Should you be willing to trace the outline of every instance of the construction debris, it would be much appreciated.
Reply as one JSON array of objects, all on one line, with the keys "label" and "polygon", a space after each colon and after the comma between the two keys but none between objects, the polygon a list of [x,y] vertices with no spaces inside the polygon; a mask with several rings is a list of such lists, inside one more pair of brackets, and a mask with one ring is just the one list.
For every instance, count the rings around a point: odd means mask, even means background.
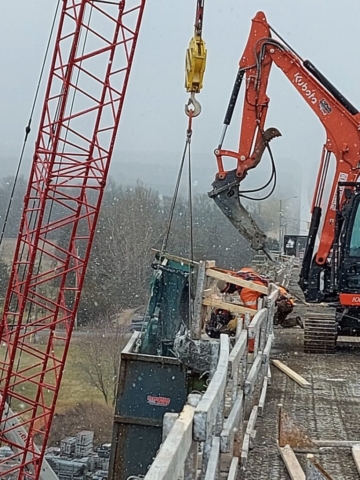
[{"label": "construction debris", "polygon": [[284,373],[290,378],[304,388],[310,388],[311,384],[306,380],[294,371],[280,361],[278,360],[272,360],[272,364],[274,365]]},{"label": "construction debris", "polygon": [[102,444],[101,447],[93,448],[94,431],[82,431],[73,436],[62,439],[60,443],[60,448],[54,447],[47,448],[45,458],[60,480],[106,480],[108,473],[110,452],[111,444]]},{"label": "construction debris", "polygon": [[306,480],[333,480],[333,476],[332,478],[324,469],[320,464],[319,462],[313,455],[309,454],[308,456],[307,454],[306,471]]},{"label": "construction debris", "polygon": [[201,373],[209,372],[211,363],[211,359],[213,351],[211,343],[207,340],[194,340],[190,337],[188,329],[182,328],[175,337],[173,351],[176,356],[186,367],[191,368],[196,372]]}]

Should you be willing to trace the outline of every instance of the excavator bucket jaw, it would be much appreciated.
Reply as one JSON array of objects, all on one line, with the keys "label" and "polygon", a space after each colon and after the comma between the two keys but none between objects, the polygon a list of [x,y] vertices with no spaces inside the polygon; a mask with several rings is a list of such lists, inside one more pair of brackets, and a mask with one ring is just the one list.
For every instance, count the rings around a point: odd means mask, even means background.
[{"label": "excavator bucket jaw", "polygon": [[213,198],[215,202],[230,221],[240,233],[250,244],[253,249],[266,251],[266,243],[267,237],[252,218],[244,206],[240,203],[239,188],[240,179],[236,176],[236,169],[227,173],[225,179],[217,179],[212,183],[213,190],[208,194],[210,198]]},{"label": "excavator bucket jaw", "polygon": [[249,213],[240,201],[240,193],[239,189],[240,183],[246,175],[248,170],[254,168],[260,163],[262,156],[270,141],[274,138],[281,136],[279,130],[275,128],[268,128],[257,143],[251,157],[251,161],[248,165],[242,176],[237,176],[237,169],[227,172],[225,178],[221,178],[218,175],[212,185],[213,189],[208,195],[213,199],[225,215],[240,233],[250,244],[253,249],[258,251],[261,250],[268,256],[270,260],[273,260],[269,252],[266,247],[267,237],[252,218]]}]

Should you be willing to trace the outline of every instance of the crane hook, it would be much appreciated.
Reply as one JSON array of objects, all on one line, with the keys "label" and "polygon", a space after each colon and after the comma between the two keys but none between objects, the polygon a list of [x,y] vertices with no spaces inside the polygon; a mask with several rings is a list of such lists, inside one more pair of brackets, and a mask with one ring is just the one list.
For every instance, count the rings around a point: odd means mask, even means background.
[{"label": "crane hook", "polygon": [[190,97],[186,105],[185,106],[185,112],[187,116],[190,116],[190,112],[192,116],[192,117],[196,117],[201,114],[201,109],[202,111],[201,105],[195,97],[195,92],[191,92]]}]

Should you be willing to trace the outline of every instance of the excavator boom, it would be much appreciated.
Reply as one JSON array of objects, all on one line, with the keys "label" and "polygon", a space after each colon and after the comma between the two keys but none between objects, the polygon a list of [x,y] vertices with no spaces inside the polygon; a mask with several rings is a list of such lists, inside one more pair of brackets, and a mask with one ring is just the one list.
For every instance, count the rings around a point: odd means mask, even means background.
[{"label": "excavator boom", "polygon": [[[341,233],[339,223],[339,213],[349,199],[349,189],[354,187],[347,187],[347,197],[343,194],[345,187],[339,188],[339,182],[357,183],[360,171],[360,113],[309,60],[303,60],[284,40],[271,36],[274,32],[268,23],[263,12],[258,12],[253,20],[247,44],[240,60],[238,72],[224,122],[224,130],[218,147],[215,151],[218,167],[218,171],[211,196],[230,220],[255,249],[263,249],[266,244],[266,237],[256,225],[239,201],[241,194],[240,184],[250,170],[258,166],[262,155],[270,140],[279,135],[276,130],[266,129],[265,124],[270,100],[266,93],[272,65],[277,66],[316,115],[325,129],[326,139],[313,199],[311,227],[304,260],[301,285],[306,295],[312,288],[313,293],[308,297],[317,301],[325,297],[314,293],[319,290],[320,276],[324,271],[329,278],[326,288],[331,296],[336,293],[338,278],[334,246],[342,248],[338,237]],[[222,149],[225,135],[232,118],[241,84],[245,83],[245,92],[238,150],[230,150]],[[326,183],[328,179],[330,156],[335,157],[336,166],[331,185],[330,195],[325,210],[323,196]],[[228,171],[224,170],[223,160],[227,156],[237,161],[235,170]],[[316,252],[315,248],[317,234],[321,238]],[[320,220],[323,215],[323,225],[320,232]],[[331,272],[327,272],[330,263]]]},{"label": "excavator boom", "polygon": [[[266,236],[255,223],[240,201],[245,192],[241,189],[241,183],[251,169],[258,167],[262,156],[271,139],[281,134],[275,129],[266,129],[266,119],[270,100],[266,93],[272,64],[278,67],[321,122],[325,130],[325,141],[314,191],[309,232],[299,282],[307,302],[313,303],[326,302],[334,307],[335,316],[305,324],[304,345],[306,352],[325,353],[334,352],[337,335],[360,334],[360,182],[360,112],[309,60],[303,60],[269,25],[263,12],[258,12],[253,20],[247,44],[240,60],[238,72],[224,120],[224,127],[218,147],[215,151],[218,169],[211,196],[230,221],[249,242],[253,249],[266,251]],[[223,145],[227,129],[231,122],[239,91],[243,83],[245,87],[239,145],[236,150],[225,150]],[[236,161],[235,169],[226,172],[223,161],[226,157]],[[331,157],[336,160],[332,179],[330,165]],[[330,190],[328,199],[323,194]]]}]

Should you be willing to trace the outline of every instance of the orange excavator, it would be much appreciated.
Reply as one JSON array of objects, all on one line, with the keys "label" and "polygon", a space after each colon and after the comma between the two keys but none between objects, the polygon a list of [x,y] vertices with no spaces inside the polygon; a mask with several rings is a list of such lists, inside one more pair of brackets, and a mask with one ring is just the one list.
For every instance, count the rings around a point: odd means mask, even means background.
[{"label": "orange excavator", "polygon": [[[360,334],[360,184],[358,180],[360,169],[360,113],[309,60],[303,60],[291,47],[269,24],[263,12],[258,12],[253,20],[247,44],[239,63],[239,68],[224,122],[224,129],[218,146],[215,152],[218,168],[218,172],[210,195],[228,218],[255,250],[262,250],[268,253],[267,238],[241,203],[241,199],[247,195],[240,185],[250,170],[258,166],[265,150],[269,151],[274,170],[268,185],[274,176],[275,166],[269,143],[272,139],[281,135],[277,128],[265,128],[269,102],[267,88],[272,64],[279,68],[323,124],[326,135],[313,199],[309,232],[299,283],[307,302],[312,303],[326,302],[335,308],[334,315],[317,322],[318,328],[312,327],[312,333],[305,332],[306,341],[317,345],[316,351],[325,351],[335,347],[337,334]],[[241,84],[245,84],[245,90],[239,146],[235,152],[223,148],[226,131],[231,121]],[[226,156],[236,160],[236,169],[225,171],[223,161]],[[333,178],[329,179],[329,166],[332,155],[337,162]],[[324,190],[328,181],[332,182],[328,203],[324,206]]]}]

